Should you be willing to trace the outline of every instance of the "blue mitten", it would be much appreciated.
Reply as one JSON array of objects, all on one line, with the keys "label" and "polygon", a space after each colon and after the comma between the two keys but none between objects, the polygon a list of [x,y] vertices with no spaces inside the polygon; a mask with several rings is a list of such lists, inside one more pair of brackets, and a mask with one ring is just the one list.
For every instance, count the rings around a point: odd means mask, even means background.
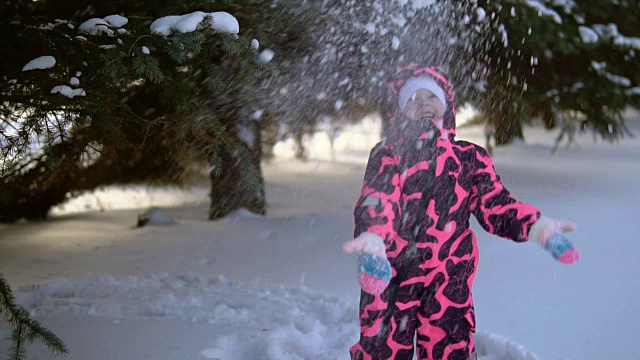
[{"label": "blue mitten", "polygon": [[571,264],[579,260],[580,254],[578,250],[573,245],[564,235],[564,233],[575,230],[576,225],[572,222],[553,219],[543,216],[531,227],[529,234],[529,238],[537,241],[545,250],[549,251],[555,260],[565,264]]},{"label": "blue mitten", "polygon": [[392,268],[386,256],[386,252],[384,243],[378,235],[369,232],[365,232],[354,239],[344,244],[343,248],[345,252],[350,253],[356,252],[359,253],[359,264],[357,272],[358,282],[362,290],[370,294],[377,295],[381,293],[387,288],[392,276]]},{"label": "blue mitten", "polygon": [[358,282],[363,291],[375,295],[382,293],[387,288],[392,276],[392,268],[386,256],[382,256],[366,253],[362,253],[359,257],[359,265],[357,274]]}]

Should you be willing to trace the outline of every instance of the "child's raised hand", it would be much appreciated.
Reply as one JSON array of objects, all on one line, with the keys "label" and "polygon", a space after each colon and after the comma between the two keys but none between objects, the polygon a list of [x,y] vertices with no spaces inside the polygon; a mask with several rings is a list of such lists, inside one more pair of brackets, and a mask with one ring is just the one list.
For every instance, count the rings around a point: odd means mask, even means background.
[{"label": "child's raised hand", "polygon": [[362,290],[370,294],[377,295],[383,292],[387,287],[392,276],[392,268],[386,256],[386,249],[383,240],[376,234],[365,232],[354,239],[349,241],[343,245],[343,250],[347,253],[359,253],[359,263],[357,272],[358,282]]},{"label": "child's raised hand", "polygon": [[545,250],[549,251],[556,260],[565,264],[571,264],[579,260],[580,254],[578,250],[573,245],[564,235],[565,232],[570,232],[576,229],[575,223],[568,221],[554,219],[543,216],[531,227],[529,234],[529,238],[537,241]]}]

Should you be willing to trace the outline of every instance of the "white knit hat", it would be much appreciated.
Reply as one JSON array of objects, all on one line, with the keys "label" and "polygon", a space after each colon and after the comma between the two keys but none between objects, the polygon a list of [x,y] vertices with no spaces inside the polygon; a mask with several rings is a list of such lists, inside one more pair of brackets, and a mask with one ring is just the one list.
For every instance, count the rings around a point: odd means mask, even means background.
[{"label": "white knit hat", "polygon": [[446,100],[444,91],[437,83],[432,77],[426,76],[421,76],[419,77],[413,77],[407,80],[401,88],[399,92],[399,103],[400,109],[403,109],[409,99],[417,90],[421,89],[425,89],[431,91],[442,103],[445,109],[447,108]]}]

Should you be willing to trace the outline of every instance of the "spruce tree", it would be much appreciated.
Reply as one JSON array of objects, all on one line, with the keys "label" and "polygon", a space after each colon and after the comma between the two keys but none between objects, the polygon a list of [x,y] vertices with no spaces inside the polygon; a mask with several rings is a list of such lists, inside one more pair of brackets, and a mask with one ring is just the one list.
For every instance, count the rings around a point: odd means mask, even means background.
[{"label": "spruce tree", "polygon": [[522,125],[540,118],[547,129],[558,127],[562,129],[558,140],[571,139],[576,132],[591,129],[595,135],[605,140],[614,141],[628,134],[622,114],[627,106],[638,107],[640,76],[636,70],[640,64],[636,52],[640,50],[640,6],[634,1],[566,1],[544,0],[527,1],[517,0],[499,2],[479,0],[477,5],[487,13],[483,20],[493,24],[489,29],[496,41],[486,44],[488,85],[485,93],[476,104],[493,127],[497,145],[507,144],[515,137],[522,137]]},{"label": "spruce tree", "polygon": [[[171,31],[165,34],[151,33],[150,23],[156,18],[134,12],[126,25],[105,23],[97,33],[84,33],[82,28],[88,18],[65,20],[15,17],[0,24],[3,31],[3,44],[16,55],[0,67],[4,80],[0,86],[2,131],[0,138],[2,152],[0,221],[11,222],[20,218],[43,219],[51,207],[78,193],[103,185],[123,183],[182,183],[189,180],[188,171],[196,163],[210,163],[214,169],[224,153],[233,154],[243,170],[240,178],[252,189],[262,186],[256,175],[260,173],[250,161],[249,149],[235,135],[235,109],[245,106],[232,95],[268,71],[259,60],[249,38],[214,29],[205,19],[193,32]],[[22,66],[39,55],[53,56],[57,63],[50,68],[21,71]],[[91,21],[104,22],[106,18],[95,18]]]}]

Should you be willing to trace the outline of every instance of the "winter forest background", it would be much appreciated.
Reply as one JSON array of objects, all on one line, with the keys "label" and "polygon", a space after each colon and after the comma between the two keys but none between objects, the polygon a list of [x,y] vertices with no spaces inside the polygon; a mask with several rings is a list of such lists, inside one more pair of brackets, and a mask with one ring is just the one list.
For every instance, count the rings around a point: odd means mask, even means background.
[{"label": "winter forest background", "polygon": [[[525,251],[483,241],[487,267],[480,269],[477,292],[487,294],[478,316],[503,334],[479,333],[483,359],[555,358],[590,359],[640,357],[628,346],[599,343],[596,335],[619,337],[615,332],[632,333],[634,321],[614,327],[617,312],[627,308],[640,271],[631,263],[638,247],[623,244],[637,237],[632,220],[622,223],[612,212],[633,208],[636,190],[629,181],[638,172],[637,113],[640,103],[640,6],[637,1],[583,0],[440,1],[436,0],[243,0],[143,1],[21,0],[0,2],[0,283],[0,349],[11,358],[49,358],[62,351],[69,359],[344,359],[357,334],[356,286],[352,259],[339,254],[340,243],[351,235],[352,211],[368,150],[380,136],[382,84],[401,66],[414,61],[441,66],[451,75],[457,90],[460,134],[492,150],[507,182],[528,200],[594,225],[599,220],[619,233],[598,233],[621,241],[603,249],[596,246],[598,228],[575,242],[611,258],[603,263],[621,271],[610,277],[589,268],[588,251],[581,272],[617,296],[577,295],[588,286],[578,274],[537,268],[548,264]],[[584,313],[602,305],[608,320],[565,330],[590,345],[567,346],[556,336],[541,334],[562,326],[549,320],[587,321],[552,300],[582,301]],[[491,310],[505,289],[486,285],[499,277],[515,300],[519,289],[534,297],[516,306]],[[498,254],[509,255],[505,267],[534,261],[524,280],[501,275]],[[77,242],[103,252],[69,258],[58,251]],[[137,217],[147,206],[166,206],[173,218]],[[129,227],[163,220],[175,227]],[[545,289],[554,293],[546,308],[538,295]],[[536,319],[523,333],[509,324],[528,321]],[[122,328],[144,343],[126,342]],[[534,278],[544,272],[556,287]],[[167,350],[158,338],[178,341]],[[618,198],[612,186],[632,192]],[[587,208],[612,214],[599,219]],[[546,311],[516,311],[539,305]],[[608,289],[617,279],[627,285]]]}]

